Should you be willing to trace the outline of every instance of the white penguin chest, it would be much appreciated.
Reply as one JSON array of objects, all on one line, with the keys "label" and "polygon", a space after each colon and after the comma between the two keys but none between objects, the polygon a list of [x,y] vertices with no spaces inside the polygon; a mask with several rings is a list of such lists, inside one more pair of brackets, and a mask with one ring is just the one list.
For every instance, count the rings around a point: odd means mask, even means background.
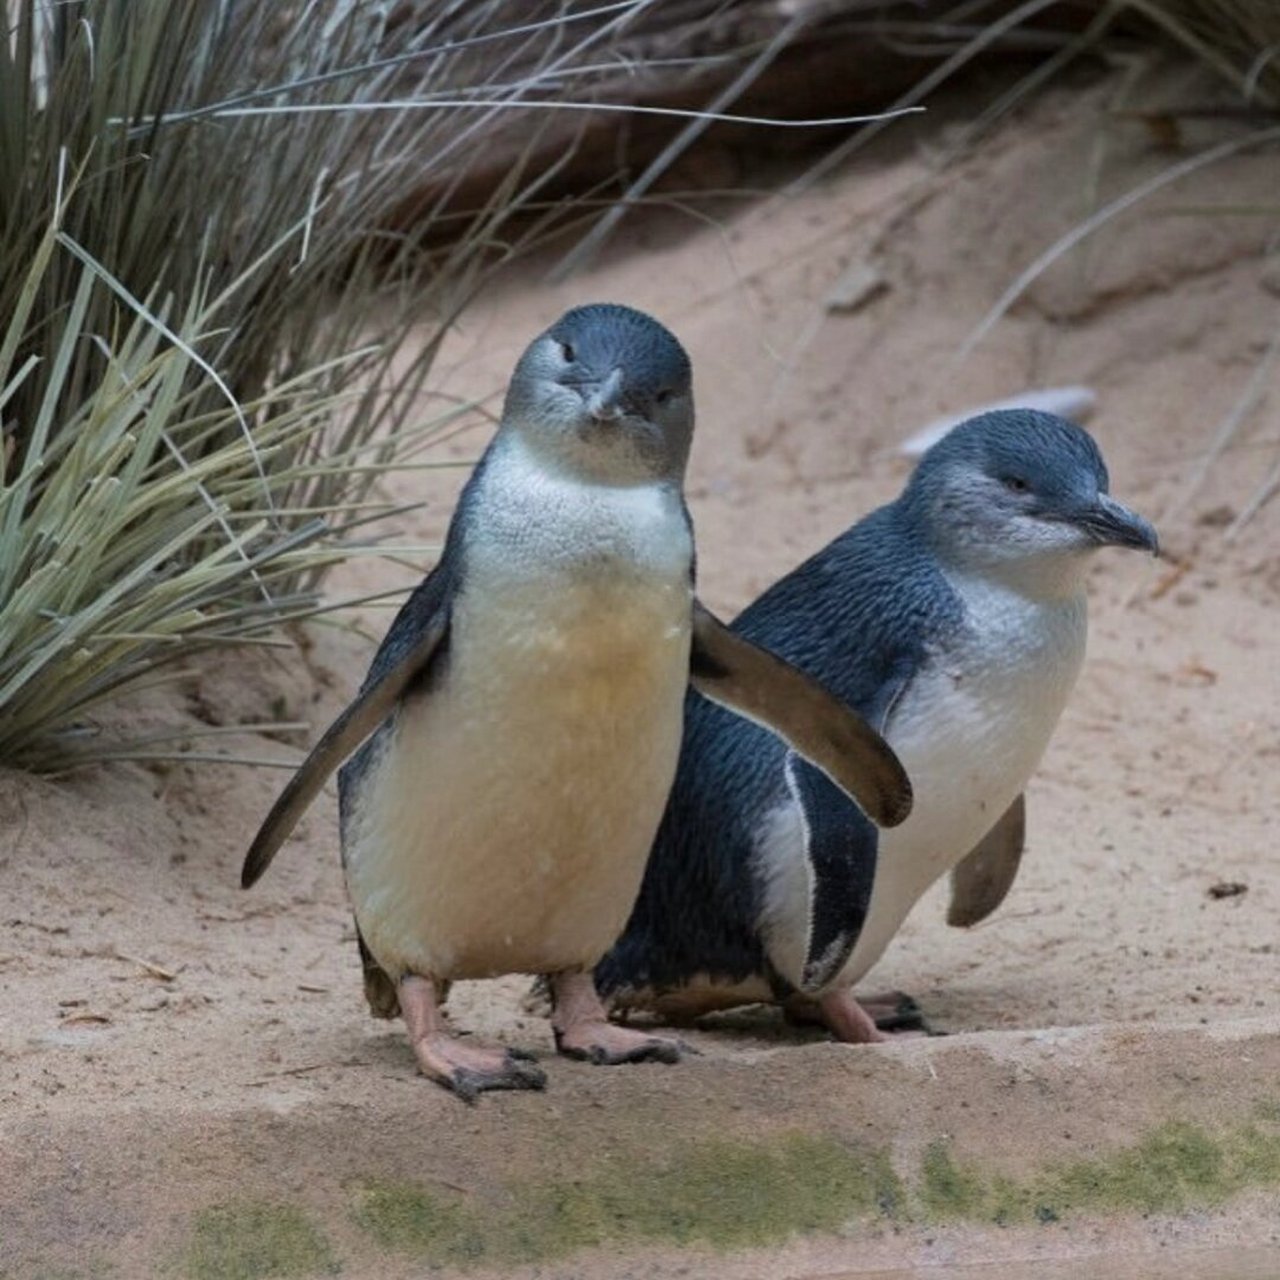
[{"label": "white penguin chest", "polygon": [[[441,978],[481,977],[513,972],[546,972],[593,965],[621,931],[632,906],[678,760],[690,643],[689,541],[680,510],[658,495],[592,493],[588,511],[561,493],[559,510],[541,514],[533,500],[520,512],[523,543],[512,544],[515,503],[482,526],[467,544],[464,584],[454,603],[447,662],[432,688],[406,702],[361,790],[346,852],[348,879],[362,933],[375,957],[393,976],[413,971]],[[554,546],[540,547],[541,530],[554,534]]]},{"label": "white penguin chest", "polygon": [[1086,607],[1083,595],[1046,603],[974,583],[959,588],[971,621],[967,631],[914,680],[891,715],[885,734],[912,779],[915,799],[912,813],[900,827],[880,832],[872,897],[864,927],[841,980],[855,982],[875,963],[920,895],[976,845],[1024,788],[1044,754],[1078,674],[1086,645]]}]

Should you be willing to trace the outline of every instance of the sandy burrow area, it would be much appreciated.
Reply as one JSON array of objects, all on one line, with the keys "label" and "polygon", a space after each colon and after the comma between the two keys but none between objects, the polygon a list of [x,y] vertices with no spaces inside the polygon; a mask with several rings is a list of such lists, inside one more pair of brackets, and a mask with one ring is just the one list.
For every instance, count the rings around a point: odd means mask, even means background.
[{"label": "sandy burrow area", "polygon": [[[901,485],[908,469],[894,446],[930,418],[1033,387],[1083,382],[1100,397],[1091,425],[1109,460],[1114,492],[1158,521],[1166,550],[1161,564],[1116,554],[1098,558],[1087,667],[1030,795],[1030,847],[1017,885],[996,917],[968,933],[946,928],[940,894],[924,899],[872,978],[912,993],[947,1038],[863,1049],[824,1044],[758,1011],[685,1033],[702,1055],[688,1065],[604,1071],[554,1060],[546,1021],[521,1007],[522,980],[463,985],[452,1003],[460,1024],[548,1055],[546,1095],[491,1098],[470,1111],[416,1077],[400,1029],[368,1019],[338,866],[333,793],[325,795],[257,890],[238,890],[241,855],[284,774],[218,765],[112,766],[57,780],[0,775],[0,1275],[263,1274],[217,1251],[224,1207],[283,1203],[324,1246],[291,1255],[293,1270],[417,1276],[424,1262],[511,1274],[522,1255],[548,1275],[802,1276],[983,1259],[1239,1246],[1236,1268],[1272,1266],[1280,1223],[1275,1121],[1280,1117],[1280,870],[1273,818],[1280,747],[1280,672],[1274,641],[1280,585],[1280,503],[1265,507],[1230,541],[1225,535],[1280,451],[1275,374],[1231,446],[1190,493],[1204,451],[1244,391],[1280,324],[1280,278],[1267,258],[1267,218],[1187,213],[1209,204],[1261,207],[1275,198],[1275,158],[1245,153],[1174,186],[1096,235],[1041,277],[967,360],[956,349],[1015,274],[1091,209],[1175,161],[1135,122],[1113,118],[1118,80],[1053,93],[946,168],[935,163],[958,100],[796,198],[721,205],[716,226],[671,210],[635,218],[590,273],[550,286],[536,263],[474,306],[442,355],[437,389],[448,396],[492,394],[531,334],[573,302],[613,299],[651,310],[679,333],[693,356],[700,418],[687,494],[698,531],[701,595],[726,614]],[[885,1159],[902,1188],[841,1219],[793,1212],[764,1237],[698,1227],[700,1181],[682,1181],[703,1142],[713,1166],[732,1146],[799,1136]],[[128,710],[140,725],[304,718],[321,726],[353,691],[389,614],[366,609],[354,629],[312,628],[305,649],[211,663]],[[553,1245],[518,1232],[506,1254],[430,1252],[463,1210],[509,1224],[522,1188],[583,1184],[597,1224]],[[464,1204],[438,1233],[377,1234],[352,1206],[379,1179],[426,1184]],[[1066,1197],[1055,1177],[1130,1150],[1169,1160],[1177,1196]],[[397,526],[411,563],[429,564],[463,471],[413,470],[386,480],[387,497],[429,503]],[[1046,1187],[1063,1201],[1003,1222],[987,1177]],[[364,592],[414,580],[404,563],[367,559],[340,574],[333,591]],[[671,1230],[636,1227],[625,1204],[628,1169],[665,1187],[644,1202]],[[823,305],[840,281],[870,269],[883,284],[851,311]],[[807,1186],[777,1152],[747,1184]],[[486,437],[482,425],[422,459],[474,458]],[[1187,125],[1187,146],[1211,143],[1227,125]],[[298,745],[259,738],[246,748],[283,759]],[[1181,71],[1146,93],[1199,92]]]}]

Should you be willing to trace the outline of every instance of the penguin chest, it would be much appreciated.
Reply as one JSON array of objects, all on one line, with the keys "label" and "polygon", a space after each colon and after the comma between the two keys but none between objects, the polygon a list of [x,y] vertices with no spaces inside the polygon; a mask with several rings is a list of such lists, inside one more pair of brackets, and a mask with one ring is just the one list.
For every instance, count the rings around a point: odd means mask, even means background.
[{"label": "penguin chest", "polygon": [[972,624],[916,677],[891,715],[885,734],[912,779],[915,799],[912,813],[900,827],[880,832],[871,900],[864,926],[843,976],[845,982],[857,981],[877,960],[919,897],[978,843],[1023,790],[1045,752],[1077,676],[1084,653],[1086,617],[1083,597],[1048,603],[997,593],[966,602]]},{"label": "penguin chest", "polygon": [[394,978],[411,971],[445,979],[591,967],[623,931],[678,761],[690,642],[691,591],[685,577],[636,573],[624,566],[607,573],[514,574],[498,581],[480,572],[455,602],[448,659],[434,687],[406,701],[383,736],[343,835],[348,879],[360,929],[375,958]]}]

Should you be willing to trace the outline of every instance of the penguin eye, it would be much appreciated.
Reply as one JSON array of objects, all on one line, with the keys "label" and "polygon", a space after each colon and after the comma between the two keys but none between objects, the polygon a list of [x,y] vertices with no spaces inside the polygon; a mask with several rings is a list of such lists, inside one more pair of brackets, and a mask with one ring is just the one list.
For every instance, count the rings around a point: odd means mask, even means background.
[{"label": "penguin eye", "polygon": [[563,357],[565,361],[571,363],[575,361],[575,352],[573,347],[569,342],[560,341],[559,344]]},{"label": "penguin eye", "polygon": [[665,405],[671,401],[675,396],[675,391],[671,389],[663,389],[658,392],[655,397],[655,402],[660,406]]},{"label": "penguin eye", "polygon": [[1001,478],[1001,482],[1009,491],[1016,493],[1024,493],[1029,491],[1030,485],[1026,479],[1020,476],[1014,475],[1007,475]]}]

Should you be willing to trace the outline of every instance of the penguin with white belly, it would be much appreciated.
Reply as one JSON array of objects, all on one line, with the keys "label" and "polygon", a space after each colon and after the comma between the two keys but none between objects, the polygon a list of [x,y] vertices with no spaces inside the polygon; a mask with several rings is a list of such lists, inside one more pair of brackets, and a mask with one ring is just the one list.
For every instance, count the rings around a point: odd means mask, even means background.
[{"label": "penguin with white belly", "polygon": [[898,997],[858,1002],[851,990],[878,960],[915,903],[937,878],[952,873],[951,924],[972,925],[998,907],[1014,880],[1025,838],[1024,788],[1045,751],[1081,666],[1086,636],[1085,574],[1099,548],[1158,550],[1153,526],[1108,495],[1108,472],[1093,438],[1072,423],[1040,411],[1008,410],[983,414],[955,428],[925,454],[900,498],[863,519],[765,592],[732,625],[737,634],[782,656],[821,681],[883,733],[911,776],[918,797],[908,820],[882,833],[822,775],[771,735],[690,699],[678,775],[628,930],[595,971],[600,992],[618,1008],[648,1008],[683,1017],[757,1001],[776,1001],[851,1042],[878,1040],[899,1017]]},{"label": "penguin with white belly", "polygon": [[655,320],[629,308],[599,304],[573,309],[528,347],[512,376],[499,429],[463,492],[439,563],[402,608],[382,643],[359,695],[328,730],[280,796],[249,851],[241,878],[246,888],[257,880],[328,776],[341,765],[339,788],[343,864],[358,928],[368,1002],[377,1016],[403,1015],[422,1072],[468,1099],[484,1088],[541,1088],[543,1072],[522,1052],[464,1043],[449,1032],[441,1010],[450,981],[524,972],[549,976],[557,1045],[564,1054],[604,1063],[679,1056],[676,1043],[609,1023],[590,972],[623,929],[677,768],[687,687],[773,730],[877,824],[901,822],[912,803],[906,773],[877,733],[811,679],[723,627],[694,598],[693,537],[681,487],[694,424],[690,361],[675,337]]}]

